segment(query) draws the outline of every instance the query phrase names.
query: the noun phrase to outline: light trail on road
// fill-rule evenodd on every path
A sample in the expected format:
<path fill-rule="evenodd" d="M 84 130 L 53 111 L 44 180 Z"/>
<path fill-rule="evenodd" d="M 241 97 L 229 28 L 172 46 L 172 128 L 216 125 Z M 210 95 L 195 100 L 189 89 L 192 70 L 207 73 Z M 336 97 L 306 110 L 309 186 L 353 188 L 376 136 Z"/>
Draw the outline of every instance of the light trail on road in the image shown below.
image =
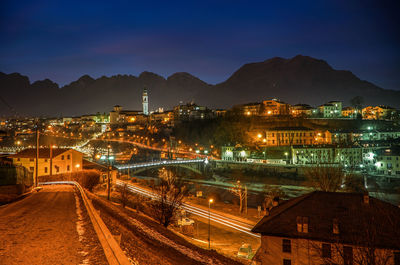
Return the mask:
<path fill-rule="evenodd" d="M 210 214 L 210 220 L 217 223 L 221 224 L 225 226 L 252 236 L 255 237 L 260 238 L 260 235 L 250 232 L 253 226 L 244 222 L 231 218 L 225 216 L 211 211 Z M 133 185 L 127 183 L 117 179 L 117 185 L 121 186 L 126 183 L 128 188 L 131 192 L 138 193 L 142 195 L 153 199 L 157 199 L 158 197 L 156 194 L 143 188 Z M 190 213 L 203 218 L 208 219 L 209 217 L 209 211 L 186 203 L 184 203 L 181 207 Z"/>
<path fill-rule="evenodd" d="M 161 165 L 183 164 L 192 163 L 208 163 L 208 160 L 201 159 L 197 159 L 195 160 L 168 160 L 170 161 L 163 160 L 165 161 L 149 162 L 141 163 L 122 165 L 116 165 L 115 167 L 121 170 L 125 169 L 149 167 Z"/>

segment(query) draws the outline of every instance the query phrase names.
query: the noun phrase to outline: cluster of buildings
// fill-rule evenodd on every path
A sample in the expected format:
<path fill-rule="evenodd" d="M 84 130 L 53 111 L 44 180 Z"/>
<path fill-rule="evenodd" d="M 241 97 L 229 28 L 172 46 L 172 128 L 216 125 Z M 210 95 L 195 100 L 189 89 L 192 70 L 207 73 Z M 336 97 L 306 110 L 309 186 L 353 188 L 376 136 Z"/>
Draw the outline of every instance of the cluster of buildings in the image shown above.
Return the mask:
<path fill-rule="evenodd" d="M 251 145 L 246 146 L 240 145 L 226 145 L 221 148 L 221 159 L 226 161 L 263 163 L 302 166 L 329 165 L 335 165 L 350 169 L 357 170 L 367 171 L 372 174 L 379 175 L 388 178 L 400 178 L 400 128 L 394 127 L 389 127 L 377 129 L 372 126 L 367 126 L 363 129 L 349 129 L 345 130 L 337 129 L 314 129 L 300 126 L 298 127 L 273 127 L 249 132 L 249 138 L 253 140 Z"/>
<path fill-rule="evenodd" d="M 242 104 L 234 106 L 233 109 L 246 116 L 259 116 L 263 117 L 284 116 L 320 118 L 324 118 L 328 119 L 335 118 L 350 118 L 354 119 L 360 117 L 364 119 L 378 120 L 383 119 L 393 119 L 400 113 L 395 109 L 388 106 L 370 106 L 360 109 L 352 107 L 343 107 L 343 103 L 340 101 L 331 101 L 315 108 L 307 104 L 301 104 L 291 105 L 276 99 L 272 99 L 270 100 L 266 100 L 262 102 Z"/>

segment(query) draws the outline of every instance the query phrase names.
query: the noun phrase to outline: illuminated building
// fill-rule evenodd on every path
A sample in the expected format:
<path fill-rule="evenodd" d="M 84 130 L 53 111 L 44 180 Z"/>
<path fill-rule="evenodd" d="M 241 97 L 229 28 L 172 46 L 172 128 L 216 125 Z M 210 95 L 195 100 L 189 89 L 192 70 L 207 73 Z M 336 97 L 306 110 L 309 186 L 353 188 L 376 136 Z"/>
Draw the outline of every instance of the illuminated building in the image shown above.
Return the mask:
<path fill-rule="evenodd" d="M 292 146 L 292 154 L 293 164 L 301 165 L 314 164 L 318 165 L 329 164 L 336 164 L 345 167 L 354 168 L 358 167 L 363 164 L 363 151 L 361 147 L 352 146 L 346 147 L 342 147 L 331 145 L 327 145 L 325 146 Z"/>
<path fill-rule="evenodd" d="M 181 104 L 179 105 L 174 107 L 173 111 L 174 115 L 174 120 L 177 121 L 200 120 L 203 119 L 208 119 L 214 117 L 213 112 L 206 107 L 197 105 L 193 102 L 185 104 Z"/>
<path fill-rule="evenodd" d="M 318 107 L 319 112 L 322 117 L 325 118 L 337 118 L 342 116 L 342 102 L 340 101 L 331 101 Z"/>
<path fill-rule="evenodd" d="M 246 103 L 248 104 L 235 105 L 232 110 L 236 110 L 240 113 L 245 116 L 255 116 L 260 115 L 261 103 Z"/>
<path fill-rule="evenodd" d="M 239 145 L 235 145 L 237 146 L 225 146 L 221 147 L 221 160 L 228 161 L 235 161 L 239 162 L 242 161 L 246 161 L 247 159 L 250 155 L 250 151 L 247 149 Z"/>
<path fill-rule="evenodd" d="M 110 124 L 116 124 L 145 122 L 147 119 L 142 113 L 141 115 L 141 111 L 133 110 L 122 110 L 122 106 L 116 105 L 110 113 Z"/>
<path fill-rule="evenodd" d="M 357 117 L 360 112 L 361 111 L 354 109 L 356 108 L 350 107 L 346 107 L 342 109 L 342 116 L 348 118 L 357 118 Z"/>
<path fill-rule="evenodd" d="M 289 115 L 289 113 L 290 105 L 276 99 L 271 99 L 273 100 L 269 100 L 263 101 L 262 109 L 261 114 L 265 116 L 285 115 Z"/>
<path fill-rule="evenodd" d="M 82 166 L 83 154 L 73 149 L 57 148 L 53 148 L 51 153 L 49 148 L 40 148 L 39 151 L 38 172 L 38 176 L 46 175 L 50 175 L 50 156 L 52 156 L 52 174 L 70 173 L 82 170 Z M 21 151 L 16 154 L 10 156 L 13 160 L 13 164 L 23 166 L 33 173 L 35 176 L 36 166 L 36 148 L 29 148 Z"/>
<path fill-rule="evenodd" d="M 380 149 L 376 151 L 376 159 L 375 166 L 378 174 L 382 174 L 388 176 L 399 178 L 400 178 L 400 147 L 396 147 L 386 148 Z"/>
<path fill-rule="evenodd" d="M 331 144 L 331 136 L 329 131 L 317 130 L 312 129 L 304 127 L 274 127 L 276 128 L 271 128 L 265 131 L 265 136 L 259 133 L 257 135 L 257 141 L 262 141 L 262 145 L 269 146 L 279 146 L 302 145 L 310 145 Z"/>
<path fill-rule="evenodd" d="M 312 111 L 313 109 L 310 105 L 306 104 L 297 104 L 295 105 L 290 107 L 290 115 L 296 117 L 308 117 L 312 115 Z"/>
<path fill-rule="evenodd" d="M 148 107 L 148 95 L 147 90 L 148 89 L 144 88 L 142 96 L 143 113 L 144 115 L 148 115 L 149 114 Z"/>
<path fill-rule="evenodd" d="M 363 119 L 377 120 L 382 119 L 391 119 L 395 116 L 396 112 L 396 110 L 394 108 L 387 106 L 380 105 L 375 107 L 369 106 L 362 109 L 362 113 Z"/>

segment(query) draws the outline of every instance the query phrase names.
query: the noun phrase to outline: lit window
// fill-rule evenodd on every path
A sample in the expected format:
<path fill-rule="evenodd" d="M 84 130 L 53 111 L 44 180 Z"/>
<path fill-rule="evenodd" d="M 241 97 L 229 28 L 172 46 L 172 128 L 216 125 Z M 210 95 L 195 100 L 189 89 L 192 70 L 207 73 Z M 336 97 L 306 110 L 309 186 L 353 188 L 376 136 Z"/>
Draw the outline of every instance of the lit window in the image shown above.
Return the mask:
<path fill-rule="evenodd" d="M 304 217 L 298 216 L 297 219 L 297 231 L 300 232 L 304 233 L 308 233 L 308 225 L 309 227 L 308 221 L 308 217 Z"/>

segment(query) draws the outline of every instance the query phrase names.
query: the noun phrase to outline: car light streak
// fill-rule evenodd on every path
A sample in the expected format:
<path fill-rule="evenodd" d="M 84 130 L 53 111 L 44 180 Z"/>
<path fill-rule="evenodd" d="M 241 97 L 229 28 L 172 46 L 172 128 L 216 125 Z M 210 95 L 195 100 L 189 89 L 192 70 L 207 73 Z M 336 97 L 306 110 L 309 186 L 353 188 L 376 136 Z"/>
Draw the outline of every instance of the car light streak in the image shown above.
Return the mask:
<path fill-rule="evenodd" d="M 236 230 L 258 238 L 260 238 L 260 235 L 251 232 L 252 225 L 227 217 L 217 213 L 211 212 L 210 215 L 211 221 L 218 223 Z M 208 211 L 191 205 L 184 202 L 181 207 L 190 213 L 206 219 L 208 219 Z M 142 188 L 129 184 L 127 184 L 128 188 L 131 192 L 138 193 L 147 197 L 155 199 L 159 198 L 154 193 Z M 117 180 L 117 185 L 123 185 L 124 181 Z"/>

